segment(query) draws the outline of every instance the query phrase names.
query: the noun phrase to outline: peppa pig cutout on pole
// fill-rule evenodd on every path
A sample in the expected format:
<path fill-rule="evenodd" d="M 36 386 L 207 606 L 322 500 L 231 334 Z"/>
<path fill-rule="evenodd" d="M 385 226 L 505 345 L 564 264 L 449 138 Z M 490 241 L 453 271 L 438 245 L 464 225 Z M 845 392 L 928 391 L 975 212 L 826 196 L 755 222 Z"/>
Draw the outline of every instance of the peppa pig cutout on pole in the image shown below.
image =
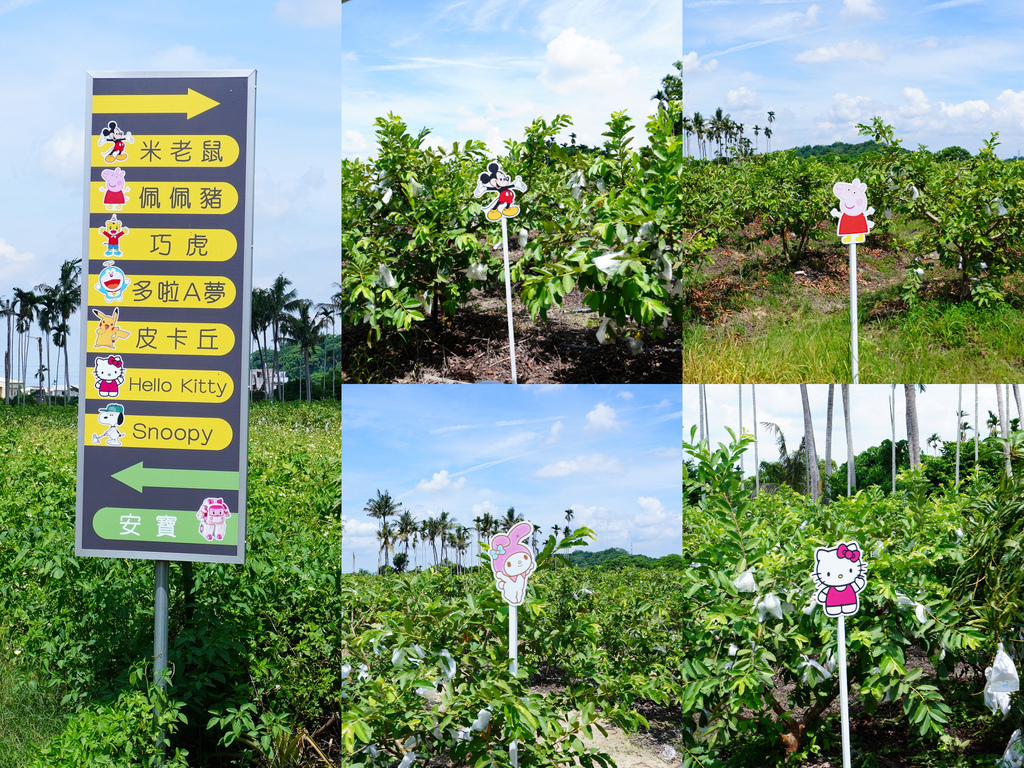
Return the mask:
<path fill-rule="evenodd" d="M 859 384 L 859 372 L 856 268 L 856 243 L 862 242 L 875 223 L 866 218 L 874 213 L 873 207 L 868 207 L 866 193 L 867 185 L 856 178 L 851 183 L 837 182 L 833 187 L 833 193 L 840 201 L 840 209 L 831 209 L 831 215 L 838 218 L 837 233 L 849 247 L 850 303 L 851 329 L 851 357 L 852 383 Z"/>
<path fill-rule="evenodd" d="M 489 192 L 497 192 L 499 196 L 484 207 L 486 218 L 492 222 L 501 221 L 508 328 L 510 347 L 512 382 L 517 383 L 515 355 L 515 347 L 511 301 L 510 273 L 508 249 L 508 240 L 506 219 L 517 215 L 521 209 L 516 205 L 515 190 L 524 192 L 528 189 L 519 175 L 513 180 L 501 167 L 500 163 L 495 161 L 488 164 L 487 170 L 479 175 L 478 182 L 473 195 L 478 198 Z"/>
<path fill-rule="evenodd" d="M 842 542 L 832 547 L 818 547 L 815 551 L 815 566 L 811 576 L 817 588 L 814 600 L 822 605 L 827 616 L 838 618 L 837 632 L 843 762 L 843 768 L 850 768 L 851 764 L 845 632 L 845 617 L 855 615 L 859 610 L 859 593 L 865 588 L 867 567 L 857 542 Z"/>
<path fill-rule="evenodd" d="M 510 673 L 514 678 L 517 673 L 517 606 L 524 603 L 528 578 L 536 569 L 536 558 L 527 541 L 534 529 L 530 522 L 521 522 L 506 533 L 495 535 L 490 541 L 488 553 L 498 589 L 509 606 L 509 643 Z M 517 740 L 512 740 L 509 749 L 510 758 L 513 768 L 518 768 Z"/>

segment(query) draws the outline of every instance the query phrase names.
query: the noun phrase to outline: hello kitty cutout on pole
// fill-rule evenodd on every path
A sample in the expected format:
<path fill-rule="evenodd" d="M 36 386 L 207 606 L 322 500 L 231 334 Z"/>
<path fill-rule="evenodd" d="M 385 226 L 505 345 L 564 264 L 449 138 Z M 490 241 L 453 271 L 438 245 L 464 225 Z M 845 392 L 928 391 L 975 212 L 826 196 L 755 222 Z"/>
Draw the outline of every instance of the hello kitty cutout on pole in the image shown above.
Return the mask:
<path fill-rule="evenodd" d="M 515 190 L 524 192 L 528 189 L 518 174 L 513 181 L 509 174 L 503 171 L 499 162 L 493 160 L 487 167 L 486 171 L 479 174 L 474 196 L 478 198 L 489 192 L 495 192 L 499 195 L 484 207 L 486 218 L 492 222 L 501 221 L 504 264 L 508 329 L 509 334 L 512 382 L 517 383 L 515 356 L 515 348 L 511 300 L 510 273 L 508 249 L 508 240 L 506 218 L 517 216 L 521 208 L 516 205 Z"/>
<path fill-rule="evenodd" d="M 517 606 L 524 603 L 528 577 L 536 570 L 536 558 L 533 551 L 526 542 L 534 530 L 530 522 L 521 522 L 506 533 L 495 535 L 490 541 L 488 553 L 498 589 L 509 606 L 509 645 L 510 673 L 514 678 L 517 673 Z M 510 758 L 513 768 L 518 768 L 517 740 L 512 740 L 509 749 Z"/>
<path fill-rule="evenodd" d="M 851 320 L 851 359 L 852 383 L 859 383 L 859 364 L 857 322 L 856 249 L 856 243 L 864 241 L 865 236 L 875 224 L 867 218 L 874 213 L 873 207 L 868 207 L 866 193 L 867 185 L 856 178 L 851 183 L 837 182 L 832 189 L 833 193 L 840 201 L 840 209 L 833 208 L 830 212 L 832 216 L 838 218 L 837 233 L 849 247 L 850 312 Z"/>
<path fill-rule="evenodd" d="M 837 631 L 843 761 L 843 768 L 851 768 L 849 724 L 849 714 L 845 635 L 845 618 L 859 612 L 859 593 L 865 588 L 867 567 L 862 553 L 857 542 L 842 542 L 832 547 L 818 547 L 815 551 L 815 566 L 811 576 L 817 588 L 814 600 L 822 605 L 827 616 L 838 619 Z"/>

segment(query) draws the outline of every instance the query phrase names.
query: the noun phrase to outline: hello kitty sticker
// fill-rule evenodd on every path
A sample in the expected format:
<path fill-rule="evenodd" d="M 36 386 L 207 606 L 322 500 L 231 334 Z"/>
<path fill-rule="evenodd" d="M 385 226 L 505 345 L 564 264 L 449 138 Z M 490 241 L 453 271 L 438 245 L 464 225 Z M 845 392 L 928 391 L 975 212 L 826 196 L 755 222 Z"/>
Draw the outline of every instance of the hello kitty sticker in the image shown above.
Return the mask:
<path fill-rule="evenodd" d="M 844 244 L 864 242 L 864 238 L 875 224 L 867 218 L 874 213 L 874 207 L 868 207 L 866 193 L 867 185 L 856 178 L 851 183 L 837 182 L 833 187 L 833 193 L 840 201 L 840 210 L 833 208 L 830 212 L 833 217 L 838 217 L 837 235 L 841 237 Z"/>
<path fill-rule="evenodd" d="M 818 588 L 815 598 L 816 602 L 822 604 L 827 616 L 834 617 L 854 615 L 859 611 L 859 594 L 866 585 L 866 564 L 857 542 L 844 542 L 830 548 L 820 547 L 815 550 L 815 567 L 811 576 Z"/>
<path fill-rule="evenodd" d="M 520 605 L 524 602 L 528 578 L 536 569 L 536 558 L 530 546 L 524 543 L 533 531 L 532 523 L 522 522 L 513 527 L 509 532 L 492 537 L 488 552 L 497 587 L 502 594 L 503 599 L 511 605 Z"/>

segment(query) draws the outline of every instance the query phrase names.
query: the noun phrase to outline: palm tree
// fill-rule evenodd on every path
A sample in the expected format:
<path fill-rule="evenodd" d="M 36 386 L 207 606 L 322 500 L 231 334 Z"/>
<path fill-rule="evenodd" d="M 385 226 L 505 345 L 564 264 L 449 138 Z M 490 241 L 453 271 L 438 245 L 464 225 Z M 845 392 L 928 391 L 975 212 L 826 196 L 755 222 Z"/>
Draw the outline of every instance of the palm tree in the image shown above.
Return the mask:
<path fill-rule="evenodd" d="M 401 503 L 394 500 L 387 491 L 382 494 L 378 488 L 376 498 L 369 499 L 366 506 L 363 511 L 372 518 L 379 519 L 385 524 L 388 516 L 397 514 L 401 509 Z"/>
<path fill-rule="evenodd" d="M 826 427 L 825 468 L 825 482 L 824 495 L 826 500 L 830 498 L 831 490 L 829 478 L 832 472 L 831 447 L 832 440 L 833 418 L 834 394 L 834 384 L 830 384 L 828 390 L 828 397 Z"/>
<path fill-rule="evenodd" d="M 755 495 L 759 494 L 760 488 L 760 466 L 758 450 L 757 427 L 756 396 L 756 385 L 751 383 L 752 397 L 754 436 L 755 473 Z"/>
<path fill-rule="evenodd" d="M 996 384 L 996 386 L 999 432 L 1003 443 L 1003 448 L 1005 459 L 1005 465 L 1006 477 L 1011 479 L 1012 475 L 1011 455 L 1009 443 L 1008 424 L 1008 400 L 1009 392 L 1007 388 L 1007 402 L 1004 403 L 1003 390 L 1002 385 Z"/>
<path fill-rule="evenodd" d="M 851 408 L 850 401 L 850 389 L 848 384 L 843 384 L 841 387 L 843 403 L 845 430 L 847 446 L 847 496 L 851 496 L 856 487 L 855 460 L 854 454 L 850 412 Z"/>
<path fill-rule="evenodd" d="M 766 462 L 766 482 L 773 483 L 779 485 L 785 484 L 797 491 L 800 483 L 805 480 L 807 473 L 804 457 L 804 441 L 802 440 L 799 448 L 792 453 L 788 452 L 784 433 L 776 423 L 764 421 L 761 425 L 775 436 L 780 455 L 777 463 L 773 465 Z"/>
<path fill-rule="evenodd" d="M 768 141 L 768 147 L 767 151 L 770 152 L 770 139 L 772 132 L 770 126 L 775 120 L 775 113 L 772 111 L 768 111 L 767 116 L 769 126 L 764 129 L 765 134 Z"/>
<path fill-rule="evenodd" d="M 312 315 L 313 302 L 307 299 L 297 300 L 295 307 L 296 315 L 286 315 L 284 326 L 287 340 L 292 342 L 299 346 L 303 356 L 305 370 L 306 388 L 306 401 L 311 403 L 312 397 L 310 363 L 311 354 L 322 339 L 323 330 L 327 323 L 327 318 L 319 314 Z"/>
<path fill-rule="evenodd" d="M 470 539 L 469 528 L 458 524 L 453 539 L 454 545 L 458 552 L 460 569 L 464 571 L 463 558 L 471 543 Z"/>
<path fill-rule="evenodd" d="M 297 302 L 297 291 L 288 289 L 292 282 L 280 274 L 275 280 L 268 292 L 272 320 L 271 325 L 274 348 L 274 377 L 275 385 L 281 387 L 278 382 L 279 366 L 280 331 L 290 311 L 294 308 Z"/>
<path fill-rule="evenodd" d="M 515 513 L 514 507 L 509 507 L 506 512 L 505 517 L 501 519 L 500 524 L 504 526 L 504 530 L 509 531 L 518 523 L 523 521 L 523 517 Z"/>
<path fill-rule="evenodd" d="M 4 365 L 5 386 L 4 387 L 4 402 L 9 404 L 10 396 L 11 368 L 12 320 L 16 310 L 11 298 L 5 301 L 0 300 L 0 316 L 6 317 L 7 321 L 7 345 L 5 354 Z"/>
<path fill-rule="evenodd" d="M 706 127 L 704 117 L 698 112 L 694 112 L 692 119 L 692 128 L 697 137 L 698 149 L 698 153 L 702 159 L 706 159 L 705 156 L 704 140 Z"/>
<path fill-rule="evenodd" d="M 912 470 L 917 468 L 921 464 L 920 453 L 920 440 L 916 400 L 916 386 L 912 384 L 905 384 L 904 388 L 906 408 L 906 417 L 910 466 Z"/>
<path fill-rule="evenodd" d="M 401 515 L 396 530 L 398 539 L 404 543 L 405 547 L 405 553 L 407 556 L 410 543 L 410 539 L 415 536 L 418 526 L 411 512 L 404 510 Z"/>
<path fill-rule="evenodd" d="M 273 316 L 269 293 L 265 288 L 253 288 L 251 303 L 251 332 L 257 346 L 263 378 L 263 384 L 264 394 L 272 399 L 273 390 L 270 385 L 267 362 L 264 353 L 264 346 L 260 340 L 260 333 L 265 338 L 266 333 L 272 322 Z"/>
<path fill-rule="evenodd" d="M 449 541 L 451 532 L 455 524 L 455 522 L 447 511 L 442 510 L 441 515 L 437 518 L 438 534 L 441 540 L 441 560 L 444 561 L 446 553 L 445 551 L 446 545 Z"/>
<path fill-rule="evenodd" d="M 383 522 L 377 533 L 377 539 L 380 543 L 379 556 L 381 552 L 384 554 L 384 562 L 385 568 L 389 566 L 389 553 L 394 552 L 394 541 L 396 537 L 396 531 L 388 524 Z M 378 570 L 380 566 L 380 561 L 378 556 Z"/>
<path fill-rule="evenodd" d="M 437 519 L 429 517 L 421 523 L 422 537 L 429 541 L 434 554 L 434 561 L 435 567 L 438 563 L 438 555 L 436 545 L 436 540 L 441 531 Z"/>
<path fill-rule="evenodd" d="M 38 298 L 37 319 L 40 330 L 45 340 L 46 352 L 46 370 L 47 374 L 46 397 L 47 404 L 50 405 L 50 392 L 52 388 L 51 373 L 50 344 L 51 332 L 55 330 L 59 318 L 56 305 L 56 290 L 50 286 L 43 283 L 33 288 Z M 40 389 L 43 384 L 40 380 Z M 40 360 L 40 368 L 42 364 Z"/>
<path fill-rule="evenodd" d="M 757 141 L 761 128 L 756 123 L 753 127 L 753 131 L 755 136 L 755 154 L 757 150 Z"/>
<path fill-rule="evenodd" d="M 684 116 L 682 119 L 682 128 L 684 137 L 685 151 L 687 157 L 690 157 L 689 146 L 689 140 L 690 136 L 693 132 L 694 128 L 691 118 Z"/>
<path fill-rule="evenodd" d="M 60 321 L 54 330 L 54 344 L 64 352 L 65 387 L 65 405 L 69 395 L 70 387 L 68 353 L 67 346 L 70 333 L 70 318 L 78 309 L 81 299 L 80 277 L 81 273 L 81 258 L 62 262 L 60 277 L 55 288 L 55 308 L 60 317 Z"/>
<path fill-rule="evenodd" d="M 14 288 L 13 293 L 18 304 L 16 324 L 16 328 L 20 335 L 19 342 L 19 358 L 22 383 L 21 394 L 23 404 L 27 380 L 28 352 L 28 345 L 30 338 L 31 325 L 34 320 L 38 299 L 32 291 L 25 291 L 19 288 Z"/>

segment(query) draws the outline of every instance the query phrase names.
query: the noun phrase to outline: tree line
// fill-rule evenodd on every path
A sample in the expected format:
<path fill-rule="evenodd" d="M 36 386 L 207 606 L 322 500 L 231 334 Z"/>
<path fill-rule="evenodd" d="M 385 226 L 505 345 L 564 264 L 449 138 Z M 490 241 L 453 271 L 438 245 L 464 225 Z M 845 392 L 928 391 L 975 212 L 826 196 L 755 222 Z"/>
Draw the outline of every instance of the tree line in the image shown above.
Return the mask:
<path fill-rule="evenodd" d="M 465 556 L 472 544 L 471 533 L 476 532 L 477 553 L 483 552 L 482 543 L 498 533 L 509 530 L 525 519 L 510 506 L 502 517 L 484 513 L 473 518 L 473 528 L 461 524 L 443 509 L 438 516 L 419 521 L 386 491 L 382 493 L 378 488 L 376 497 L 368 500 L 363 510 L 369 517 L 381 521 L 376 536 L 378 544 L 378 573 L 401 572 L 426 567 L 426 552 L 424 547 L 423 565 L 419 565 L 418 544 L 430 544 L 434 566 L 449 564 L 466 569 Z M 575 512 L 571 508 L 564 511 L 566 525 L 554 524 L 551 528 L 553 535 L 568 537 L 572 531 L 570 524 Z M 538 539 L 542 529 L 535 524 L 531 542 L 535 552 L 538 547 Z M 449 549 L 457 556 L 454 562 L 446 555 Z M 410 568 L 409 547 L 413 548 L 413 560 Z M 396 518 L 394 524 L 388 522 L 388 517 Z M 403 552 L 395 552 L 399 546 L 403 547 Z"/>
<path fill-rule="evenodd" d="M 81 259 L 63 261 L 58 279 L 53 285 L 42 283 L 28 289 L 14 287 L 9 298 L 0 296 L 0 318 L 6 319 L 6 345 L 4 355 L 4 403 L 25 403 L 29 398 L 28 387 L 32 354 L 31 341 L 36 338 L 38 351 L 36 369 L 30 373 L 37 383 L 36 401 L 52 404 L 55 381 L 60 381 L 62 357 L 64 386 L 63 403 L 67 404 L 71 391 L 68 345 L 71 317 L 78 311 L 81 303 Z M 311 400 L 313 390 L 310 366 L 310 357 L 326 339 L 328 328 L 334 333 L 341 314 L 341 285 L 333 283 L 337 289 L 328 302 L 315 304 L 311 300 L 299 297 L 290 280 L 281 273 L 269 288 L 252 289 L 251 333 L 259 352 L 263 394 L 270 400 L 282 399 L 282 382 L 278 362 L 282 343 L 294 343 L 301 351 L 305 368 L 305 400 Z M 56 366 L 51 365 L 51 351 L 57 349 Z"/>

